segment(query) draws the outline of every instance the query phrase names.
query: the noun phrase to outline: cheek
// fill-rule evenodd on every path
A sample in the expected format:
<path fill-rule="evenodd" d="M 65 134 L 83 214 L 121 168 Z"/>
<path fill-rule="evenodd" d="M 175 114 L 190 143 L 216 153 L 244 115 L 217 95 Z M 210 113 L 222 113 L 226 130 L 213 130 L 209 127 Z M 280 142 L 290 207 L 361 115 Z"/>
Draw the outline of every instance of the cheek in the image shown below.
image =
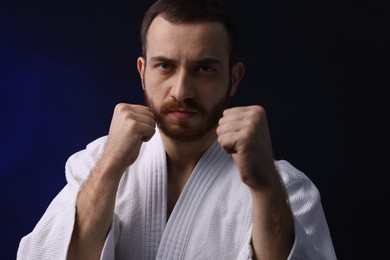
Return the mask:
<path fill-rule="evenodd" d="M 160 80 L 156 77 L 152 77 L 154 76 L 150 73 L 148 74 L 146 74 L 144 78 L 144 89 L 148 91 L 149 95 L 156 95 L 162 97 L 161 95 L 163 94 L 165 88 L 164 87 L 164 81 Z"/>
<path fill-rule="evenodd" d="M 218 88 L 209 88 L 202 93 L 205 93 L 200 95 L 203 97 L 204 102 L 208 103 L 209 104 L 214 104 L 223 99 L 231 97 L 230 96 L 231 87 L 220 87 Z"/>

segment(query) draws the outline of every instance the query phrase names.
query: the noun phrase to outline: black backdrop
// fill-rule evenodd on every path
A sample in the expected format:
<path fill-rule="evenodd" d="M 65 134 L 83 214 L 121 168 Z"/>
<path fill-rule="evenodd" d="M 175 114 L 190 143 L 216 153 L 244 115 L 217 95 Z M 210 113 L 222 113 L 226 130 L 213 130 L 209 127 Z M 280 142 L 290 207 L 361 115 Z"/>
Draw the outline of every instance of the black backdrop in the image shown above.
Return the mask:
<path fill-rule="evenodd" d="M 386 253 L 389 214 L 387 210 L 389 203 L 387 184 L 389 180 L 386 164 L 389 144 L 388 140 L 389 98 L 385 93 L 389 85 L 389 9 L 373 1 L 260 1 L 227 1 L 236 15 L 241 29 L 241 53 L 247 72 L 232 105 L 261 104 L 267 109 L 276 158 L 287 160 L 307 174 L 320 189 L 324 208 L 339 259 L 376 259 Z M 67 1 L 61 2 L 42 0 L 33 1 L 19 0 L 0 4 L 0 222 L 2 226 L 0 238 L 0 259 L 15 259 L 17 247 L 21 237 L 31 231 L 53 198 L 65 184 L 64 167 L 67 158 L 96 138 L 107 133 L 113 108 L 117 102 L 142 103 L 142 93 L 136 69 L 136 59 L 140 52 L 138 32 L 143 13 L 152 1 Z"/>

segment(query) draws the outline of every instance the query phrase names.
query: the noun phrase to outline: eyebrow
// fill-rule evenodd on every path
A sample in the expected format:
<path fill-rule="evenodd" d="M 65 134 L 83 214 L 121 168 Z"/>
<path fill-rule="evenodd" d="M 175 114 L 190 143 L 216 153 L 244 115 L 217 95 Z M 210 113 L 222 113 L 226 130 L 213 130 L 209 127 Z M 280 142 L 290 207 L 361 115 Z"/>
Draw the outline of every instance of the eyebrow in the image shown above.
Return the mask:
<path fill-rule="evenodd" d="M 172 59 L 170 59 L 166 57 L 162 56 L 154 56 L 156 57 L 151 57 L 150 60 L 150 62 L 163 62 L 172 63 L 175 61 Z"/>
<path fill-rule="evenodd" d="M 222 66 L 222 62 L 220 60 L 213 58 L 201 58 L 203 59 L 196 60 L 195 63 L 205 65 L 217 65 Z"/>
<path fill-rule="evenodd" d="M 209 65 L 217 65 L 222 66 L 222 62 L 219 60 L 215 58 L 205 57 L 207 58 L 202 58 L 194 61 L 194 63 L 198 64 Z M 171 63 L 175 63 L 175 60 L 173 59 L 168 58 L 164 56 L 154 56 L 156 57 L 151 57 L 150 60 L 151 63 L 156 62 L 162 62 Z"/>

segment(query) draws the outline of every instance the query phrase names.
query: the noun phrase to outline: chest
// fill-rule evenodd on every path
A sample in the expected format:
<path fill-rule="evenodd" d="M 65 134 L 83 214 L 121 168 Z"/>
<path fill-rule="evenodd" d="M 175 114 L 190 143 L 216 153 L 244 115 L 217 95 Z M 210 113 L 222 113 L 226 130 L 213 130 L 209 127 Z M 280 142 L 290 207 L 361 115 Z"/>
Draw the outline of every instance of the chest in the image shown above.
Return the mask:
<path fill-rule="evenodd" d="M 167 218 L 168 220 L 170 216 L 176 204 L 176 203 L 180 196 L 187 182 L 190 175 L 190 174 L 175 172 L 176 173 L 168 173 L 167 177 Z"/>
<path fill-rule="evenodd" d="M 221 256 L 227 256 L 223 259 L 234 259 L 234 256 L 245 243 L 251 224 L 251 201 L 249 191 L 240 179 L 232 164 L 227 161 L 218 170 L 210 171 L 201 171 L 195 170 L 189 179 L 183 183 L 174 183 L 170 186 L 166 175 L 157 174 L 152 177 L 150 172 L 138 176 L 130 174 L 131 178 L 123 184 L 118 192 L 117 204 L 115 212 L 119 217 L 121 223 L 120 238 L 116 248 L 117 259 L 195 259 L 190 257 L 199 256 L 203 259 L 221 259 Z"/>

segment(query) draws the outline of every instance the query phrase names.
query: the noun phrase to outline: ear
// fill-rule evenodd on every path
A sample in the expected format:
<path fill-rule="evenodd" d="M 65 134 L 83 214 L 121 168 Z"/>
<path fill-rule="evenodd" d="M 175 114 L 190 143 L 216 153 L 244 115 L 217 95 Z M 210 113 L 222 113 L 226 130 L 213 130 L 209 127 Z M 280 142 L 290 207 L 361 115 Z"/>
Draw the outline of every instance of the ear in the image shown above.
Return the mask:
<path fill-rule="evenodd" d="M 230 96 L 233 96 L 237 90 L 240 82 L 243 77 L 245 73 L 245 68 L 243 63 L 241 62 L 237 62 L 237 63 L 233 65 L 232 69 L 231 80 L 232 87 L 231 88 Z"/>
<path fill-rule="evenodd" d="M 145 61 L 143 57 L 139 57 L 137 60 L 137 67 L 141 80 L 141 82 L 143 90 L 145 90 L 145 86 L 143 85 L 144 81 L 144 75 L 145 65 Z"/>

